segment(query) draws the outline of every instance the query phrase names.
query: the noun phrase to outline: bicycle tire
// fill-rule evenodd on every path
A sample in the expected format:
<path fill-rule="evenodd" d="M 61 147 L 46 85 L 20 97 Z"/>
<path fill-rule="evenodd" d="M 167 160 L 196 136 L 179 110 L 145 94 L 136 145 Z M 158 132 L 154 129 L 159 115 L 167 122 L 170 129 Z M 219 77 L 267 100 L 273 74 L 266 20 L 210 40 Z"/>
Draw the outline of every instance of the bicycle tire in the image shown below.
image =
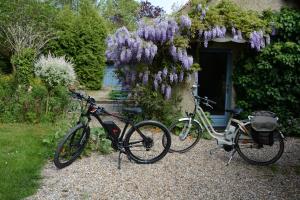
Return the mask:
<path fill-rule="evenodd" d="M 132 127 L 131 128 L 126 135 L 124 142 L 124 148 L 128 158 L 134 160 L 136 163 L 141 164 L 151 164 L 156 162 L 162 159 L 168 152 L 171 145 L 171 139 L 169 131 L 167 127 L 161 123 L 156 121 L 148 120 L 150 121 L 143 121 L 135 125 L 135 127 L 136 128 Z M 159 148 L 161 148 L 159 154 L 154 156 L 155 157 L 147 158 L 143 158 L 139 155 L 138 155 L 137 151 L 144 153 L 148 152 L 151 150 L 155 150 Z M 136 130 L 136 129 L 140 130 L 148 139 L 152 140 L 152 145 L 147 146 L 147 142 L 143 139 L 142 138 Z M 151 131 L 147 130 L 147 126 L 152 126 L 152 130 Z M 162 137 L 157 137 L 158 133 L 162 133 Z M 135 147 L 141 147 L 141 150 L 135 150 Z M 147 137 L 147 133 L 149 135 L 150 132 L 152 134 L 152 138 L 148 136 Z M 165 144 L 163 144 L 163 140 L 164 136 L 166 139 Z M 153 146 L 155 145 L 159 145 L 161 142 L 161 147 Z M 154 136 L 158 139 L 154 141 Z M 136 140 L 140 140 L 141 141 L 136 141 Z"/>
<path fill-rule="evenodd" d="M 169 129 L 171 136 L 172 144 L 169 150 L 169 152 L 185 153 L 186 152 L 193 148 L 199 141 L 202 133 L 203 133 L 203 131 L 198 123 L 195 121 L 192 122 L 192 126 L 188 134 L 183 141 L 176 132 L 176 129 L 181 127 L 182 125 L 179 124 L 183 124 L 183 127 L 185 127 L 184 125 L 189 123 L 189 119 L 185 119 L 187 120 L 179 120 L 175 122 L 172 124 L 171 125 Z M 192 133 L 193 135 L 190 134 L 192 129 L 196 131 L 196 133 Z"/>
<path fill-rule="evenodd" d="M 90 134 L 90 128 L 85 126 L 84 124 L 80 123 L 70 130 L 65 136 L 59 143 L 57 147 L 57 149 L 54 156 L 54 162 L 55 166 L 59 169 L 61 169 L 70 165 L 71 164 L 80 156 L 84 149 L 88 141 Z M 65 152 L 64 147 L 64 146 L 70 139 L 70 143 L 69 146 L 74 145 L 72 144 L 71 144 L 76 136 L 80 136 L 79 137 L 80 142 L 79 147 L 77 143 L 78 148 L 74 153 L 73 152 L 70 158 L 65 161 L 67 162 L 61 162 L 60 158 L 61 158 L 63 152 Z M 80 132 L 81 133 L 77 134 L 79 130 Z M 82 128 L 82 132 L 80 131 Z"/>
<path fill-rule="evenodd" d="M 254 147 L 259 145 L 251 138 L 251 136 L 245 134 L 243 131 L 239 130 L 235 138 L 235 147 L 238 153 L 244 160 L 250 164 L 262 166 L 272 164 L 279 160 L 282 155 L 284 151 L 284 142 L 282 137 L 280 133 L 278 131 L 277 133 L 277 137 L 273 145 L 264 145 L 259 148 Z M 270 148 L 267 146 L 274 147 L 278 146 L 279 148 L 276 154 L 269 159 L 266 160 L 258 159 L 251 158 L 244 150 L 241 150 L 244 148 L 240 148 L 241 144 L 244 145 L 249 143 L 251 142 L 253 143 L 253 147 L 249 148 L 254 150 L 256 149 L 258 154 L 267 156 L 267 152 L 260 153 L 263 151 L 258 149 L 263 149 L 263 147 L 268 148 Z"/>

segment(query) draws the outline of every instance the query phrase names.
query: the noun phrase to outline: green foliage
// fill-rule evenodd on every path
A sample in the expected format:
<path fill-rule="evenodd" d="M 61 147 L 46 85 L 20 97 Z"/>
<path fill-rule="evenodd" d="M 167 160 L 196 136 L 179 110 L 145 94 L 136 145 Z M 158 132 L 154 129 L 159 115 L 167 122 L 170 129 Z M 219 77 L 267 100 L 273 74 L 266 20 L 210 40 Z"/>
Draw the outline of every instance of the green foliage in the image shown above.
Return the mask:
<path fill-rule="evenodd" d="M 95 151 L 99 152 L 103 154 L 108 154 L 112 152 L 113 150 L 111 146 L 111 142 L 110 140 L 106 138 L 106 134 L 104 129 L 101 127 L 99 128 L 91 128 L 91 138 L 89 142 L 85 151 L 85 153 L 88 153 L 90 151 Z"/>
<path fill-rule="evenodd" d="M 130 30 L 134 30 L 135 27 L 136 29 L 136 21 L 139 7 L 139 3 L 137 1 L 133 0 L 100 0 L 98 6 L 99 9 L 101 14 L 104 18 L 106 21 L 110 33 L 114 32 L 117 28 L 119 28 L 123 26 L 125 26 Z"/>
<path fill-rule="evenodd" d="M 69 129 L 76 125 L 77 119 L 74 114 L 75 113 L 69 113 L 67 118 L 61 120 L 54 124 L 56 128 L 55 129 L 52 133 L 44 136 L 42 140 L 42 144 L 46 146 L 49 150 L 49 152 L 48 156 L 52 158 L 54 158 L 53 157 L 59 141 L 63 138 Z"/>
<path fill-rule="evenodd" d="M 15 65 L 16 69 L 17 69 L 16 76 L 18 83 L 21 84 L 28 85 L 31 79 L 32 81 L 34 73 L 33 69 L 33 65 L 36 55 L 36 54 L 35 50 L 28 48 L 21 50 L 20 54 L 16 54 L 12 56 L 11 61 L 12 64 Z"/>
<path fill-rule="evenodd" d="M 280 11 L 282 12 L 276 13 L 276 14 L 273 18 L 276 23 L 276 33 L 279 40 L 288 41 L 293 41 L 298 43 L 299 45 L 300 41 L 300 33 L 299 35 L 300 29 L 300 14 L 299 10 L 297 10 L 289 8 L 284 8 Z"/>
<path fill-rule="evenodd" d="M 137 87 L 134 91 L 132 97 L 135 102 L 137 102 L 138 106 L 142 108 L 144 116 L 143 117 L 147 119 L 154 119 L 160 121 L 165 124 L 169 125 L 181 116 L 181 108 L 179 105 L 182 99 L 180 97 L 173 93 L 171 99 L 167 101 L 165 100 L 163 95 L 160 93 L 152 90 L 152 88 L 141 87 Z"/>
<path fill-rule="evenodd" d="M 49 101 L 49 112 L 46 116 L 45 111 L 47 96 L 48 92 L 46 87 L 38 80 L 34 79 L 30 82 L 30 86 L 19 85 L 13 76 L 0 76 L 0 122 L 27 122 L 31 123 L 48 122 L 53 122 L 61 118 L 68 108 L 70 99 L 67 92 L 66 88 L 58 87 L 53 90 L 53 94 Z"/>
<path fill-rule="evenodd" d="M 105 41 L 107 34 L 105 23 L 102 17 L 100 17 L 96 9 L 87 1 L 81 1 L 80 6 L 79 13 L 75 13 L 67 8 L 61 10 L 56 19 L 54 26 L 57 31 L 57 38 L 48 43 L 47 50 L 53 53 L 57 56 L 61 56 L 65 55 L 69 59 L 75 64 L 75 71 L 80 83 L 90 89 L 101 89 L 105 63 Z"/>
<path fill-rule="evenodd" d="M 54 17 L 56 13 L 56 9 L 52 6 L 50 1 L 22 0 L 13 1 L 9 0 L 1 0 L 0 3 L 0 25 L 3 26 L 10 24 L 18 23 L 23 25 L 29 23 L 39 29 L 47 30 L 53 21 Z"/>
<path fill-rule="evenodd" d="M 278 34 L 275 40 L 276 42 L 265 48 L 259 55 L 245 55 L 248 57 L 241 60 L 239 65 L 236 69 L 234 78 L 238 95 L 237 97 L 239 105 L 249 112 L 255 110 L 263 109 L 264 110 L 270 110 L 278 114 L 282 127 L 283 132 L 287 134 L 298 135 L 299 137 L 300 121 L 299 117 L 300 115 L 300 62 L 300 46 L 298 37 L 300 33 L 299 25 L 292 26 L 294 25 L 293 20 L 297 20 L 300 15 L 294 10 L 284 9 L 272 17 L 278 26 Z"/>
<path fill-rule="evenodd" d="M 197 5 L 202 2 L 202 7 L 206 8 L 204 7 L 207 5 L 206 1 L 192 1 L 192 9 L 189 15 L 192 20 L 192 34 L 193 38 L 197 38 L 197 30 L 206 30 L 211 28 L 215 26 L 225 26 L 229 31 L 233 27 L 242 32 L 246 38 L 250 38 L 250 33 L 254 31 L 261 30 L 265 31 L 266 34 L 271 32 L 269 21 L 263 18 L 264 17 L 257 12 L 253 11 L 248 11 L 244 10 L 236 4 L 229 0 L 223 0 L 214 6 L 209 7 L 209 9 L 206 13 L 206 16 L 204 20 L 199 20 L 202 13 L 197 10 Z"/>

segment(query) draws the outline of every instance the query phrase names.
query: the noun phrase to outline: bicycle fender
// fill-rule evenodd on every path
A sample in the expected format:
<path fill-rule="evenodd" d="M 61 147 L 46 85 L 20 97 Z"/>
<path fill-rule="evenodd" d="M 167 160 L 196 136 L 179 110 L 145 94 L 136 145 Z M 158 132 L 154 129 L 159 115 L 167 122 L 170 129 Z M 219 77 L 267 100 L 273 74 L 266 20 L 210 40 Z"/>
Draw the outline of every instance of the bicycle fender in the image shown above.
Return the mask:
<path fill-rule="evenodd" d="M 203 126 L 201 124 L 198 120 L 195 119 L 192 121 L 196 122 L 203 130 Z M 177 121 L 179 121 L 182 122 L 180 121 L 190 120 L 190 118 L 186 117 L 185 118 L 181 118 Z"/>

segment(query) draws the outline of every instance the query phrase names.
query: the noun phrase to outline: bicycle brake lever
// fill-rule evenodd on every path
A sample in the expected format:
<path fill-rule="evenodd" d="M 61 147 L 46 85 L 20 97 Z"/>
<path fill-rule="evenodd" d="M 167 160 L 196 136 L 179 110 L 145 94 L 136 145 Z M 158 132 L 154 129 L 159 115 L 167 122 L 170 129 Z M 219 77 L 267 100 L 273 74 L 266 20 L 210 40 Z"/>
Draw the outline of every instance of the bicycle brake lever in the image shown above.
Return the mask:
<path fill-rule="evenodd" d="M 213 109 L 213 106 L 209 105 L 211 104 L 205 103 L 204 104 L 204 105 L 212 109 Z"/>

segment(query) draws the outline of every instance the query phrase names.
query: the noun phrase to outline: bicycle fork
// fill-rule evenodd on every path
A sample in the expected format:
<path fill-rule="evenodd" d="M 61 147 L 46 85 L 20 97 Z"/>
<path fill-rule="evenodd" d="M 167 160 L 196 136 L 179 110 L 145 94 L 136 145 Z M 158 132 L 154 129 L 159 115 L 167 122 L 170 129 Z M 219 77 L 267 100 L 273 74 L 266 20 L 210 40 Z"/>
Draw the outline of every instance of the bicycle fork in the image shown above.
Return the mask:
<path fill-rule="evenodd" d="M 186 128 L 185 127 L 181 133 L 180 133 L 179 137 L 181 141 L 185 140 L 190 131 L 192 124 L 192 122 L 193 118 L 191 118 L 193 117 L 189 118 L 189 122 Z"/>

